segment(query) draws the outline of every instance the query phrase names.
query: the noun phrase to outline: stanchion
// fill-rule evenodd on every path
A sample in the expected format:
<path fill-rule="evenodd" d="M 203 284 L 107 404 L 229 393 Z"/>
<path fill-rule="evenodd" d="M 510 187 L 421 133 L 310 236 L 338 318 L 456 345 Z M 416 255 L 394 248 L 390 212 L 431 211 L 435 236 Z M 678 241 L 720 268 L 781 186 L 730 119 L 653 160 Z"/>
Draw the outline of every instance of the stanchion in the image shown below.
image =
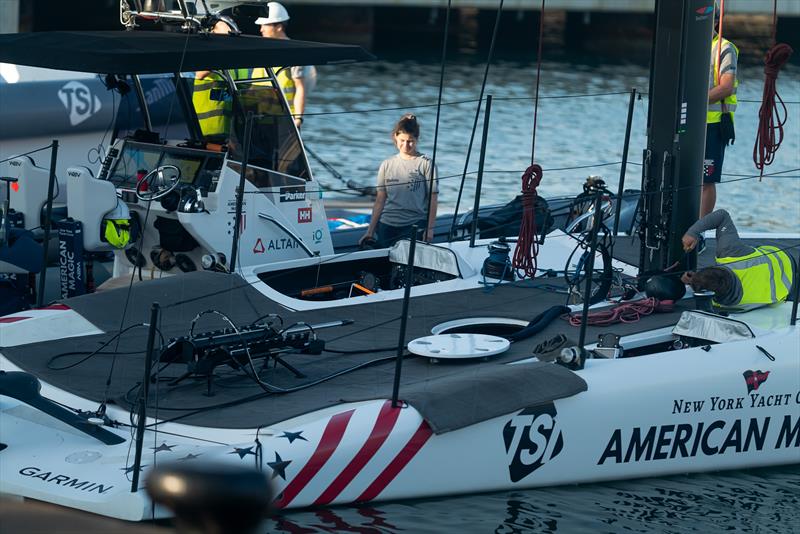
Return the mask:
<path fill-rule="evenodd" d="M 58 140 L 53 140 L 52 145 L 50 167 L 50 172 L 48 184 L 48 191 L 44 224 L 43 256 L 42 269 L 39 279 L 36 306 L 39 308 L 43 308 L 48 257 L 48 252 L 51 228 L 51 222 L 54 186 L 56 179 L 56 168 L 58 148 Z"/>
<path fill-rule="evenodd" d="M 636 88 L 631 88 L 628 110 L 621 165 L 617 195 L 617 206 L 615 212 L 613 231 L 614 239 L 618 235 L 619 225 L 622 205 L 627 162 L 628 156 L 634 106 L 636 95 Z M 615 239 L 612 243 L 611 251 L 613 256 L 613 245 Z"/>
<path fill-rule="evenodd" d="M 244 144 L 242 158 L 239 184 L 236 194 L 236 200 L 235 219 L 233 223 L 233 234 L 229 273 L 234 273 L 236 265 L 243 207 L 243 199 L 249 153 L 252 131 L 253 113 L 249 112 L 246 118 L 244 133 Z"/>
<path fill-rule="evenodd" d="M 578 346 L 581 354 L 585 354 L 584 344 L 585 340 L 588 317 L 588 310 L 590 305 L 595 256 L 597 247 L 597 240 L 602 218 L 601 208 L 602 196 L 602 190 L 595 191 L 594 219 L 590 237 L 590 245 L 589 252 L 585 267 L 586 284 L 583 299 L 583 305 L 581 323 Z"/>
<path fill-rule="evenodd" d="M 482 139 L 479 160 L 479 164 L 476 185 L 476 189 L 473 210 L 473 217 L 471 226 L 470 243 L 471 248 L 475 246 L 475 241 L 480 203 L 480 197 L 481 193 L 486 149 L 488 138 L 488 132 L 492 102 L 492 96 L 490 93 L 487 97 L 483 127 Z"/>
<path fill-rule="evenodd" d="M 392 406 L 396 408 L 399 407 L 398 400 L 402 363 L 405 346 L 405 338 L 411 287 L 413 282 L 413 273 L 418 226 L 414 225 L 411 230 L 409 253 L 405 282 L 400 331 L 398 343 L 392 399 Z"/>
<path fill-rule="evenodd" d="M 137 408 L 137 423 L 135 447 L 135 452 L 132 475 L 131 492 L 135 493 L 138 489 L 139 478 L 146 420 L 146 410 L 149 394 L 149 389 L 153 357 L 153 349 L 160 308 L 158 302 L 153 302 L 151 309 L 151 313 L 148 333 L 147 346 L 141 392 Z"/>

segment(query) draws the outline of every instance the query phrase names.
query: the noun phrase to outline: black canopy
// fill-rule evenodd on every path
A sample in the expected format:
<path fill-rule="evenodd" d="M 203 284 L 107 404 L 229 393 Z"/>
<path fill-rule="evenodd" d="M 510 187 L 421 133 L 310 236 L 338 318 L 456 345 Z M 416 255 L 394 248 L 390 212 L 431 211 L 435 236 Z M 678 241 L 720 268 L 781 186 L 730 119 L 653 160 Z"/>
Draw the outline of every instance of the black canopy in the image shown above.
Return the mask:
<path fill-rule="evenodd" d="M 369 60 L 374 58 L 359 46 L 330 44 L 293 40 L 283 40 L 241 35 L 191 34 L 168 32 L 128 31 L 106 31 L 84 32 L 55 31 L 0 35 L 0 62 L 62 70 L 112 74 L 150 74 L 219 69 L 247 68 L 256 66 L 317 65 L 340 62 Z"/>

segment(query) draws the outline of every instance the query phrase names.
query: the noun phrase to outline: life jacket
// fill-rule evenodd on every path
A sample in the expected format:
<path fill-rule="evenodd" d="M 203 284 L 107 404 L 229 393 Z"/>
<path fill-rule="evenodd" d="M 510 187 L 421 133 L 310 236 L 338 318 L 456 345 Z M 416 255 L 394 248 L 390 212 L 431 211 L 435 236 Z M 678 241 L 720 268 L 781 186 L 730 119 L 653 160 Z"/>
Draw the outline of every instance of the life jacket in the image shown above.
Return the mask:
<path fill-rule="evenodd" d="M 774 246 L 761 246 L 755 248 L 751 254 L 739 257 L 730 257 L 716 258 L 717 264 L 730 269 L 740 281 L 742 286 L 742 297 L 737 306 L 760 305 L 776 303 L 786 300 L 791 288 L 793 272 L 791 259 L 787 253 Z"/>
<path fill-rule="evenodd" d="M 230 129 L 230 117 L 232 109 L 232 99 L 228 98 L 223 99 L 219 97 L 228 90 L 227 84 L 221 76 L 215 73 L 211 73 L 203 78 L 194 80 L 192 99 L 196 114 L 204 137 L 219 135 L 227 135 Z M 243 79 L 248 79 L 250 75 L 250 69 L 237 69 L 228 71 L 234 80 Z"/>
<path fill-rule="evenodd" d="M 722 111 L 727 111 L 731 112 L 731 117 L 733 118 L 737 105 L 737 98 L 736 94 L 739 83 L 738 79 L 735 75 L 734 82 L 733 93 L 721 101 L 714 102 L 708 104 L 707 115 L 707 122 L 708 124 L 721 122 Z M 719 39 L 717 35 L 712 39 L 711 54 L 712 73 L 714 86 L 719 85 L 719 74 L 720 66 L 718 62 L 717 50 Z M 731 42 L 723 38 L 721 45 L 722 53 L 729 44 L 733 52 L 738 58 L 739 52 L 737 47 Z M 723 103 L 725 109 L 723 110 Z"/>

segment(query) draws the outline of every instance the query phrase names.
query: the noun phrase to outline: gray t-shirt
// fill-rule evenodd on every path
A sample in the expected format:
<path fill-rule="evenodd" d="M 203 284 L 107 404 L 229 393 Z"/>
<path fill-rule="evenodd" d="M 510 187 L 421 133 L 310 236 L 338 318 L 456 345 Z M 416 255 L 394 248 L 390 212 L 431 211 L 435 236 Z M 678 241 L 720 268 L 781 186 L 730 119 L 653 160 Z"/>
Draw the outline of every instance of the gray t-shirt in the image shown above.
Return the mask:
<path fill-rule="evenodd" d="M 399 154 L 383 161 L 379 169 L 377 185 L 378 189 L 386 192 L 387 198 L 379 222 L 392 226 L 404 226 L 412 224 L 426 218 L 428 201 L 428 188 L 431 177 L 432 162 L 426 155 L 420 155 L 410 159 L 404 159 Z M 433 191 L 438 193 L 438 178 L 434 168 L 433 181 Z"/>
<path fill-rule="evenodd" d="M 715 70 L 717 66 L 717 55 L 719 46 L 719 77 L 729 73 L 737 76 L 738 56 L 736 51 L 729 41 L 723 39 L 722 44 L 718 46 L 719 40 L 713 40 L 711 51 L 711 56 L 709 80 L 709 89 L 713 89 L 718 83 L 718 79 L 715 79 Z"/>

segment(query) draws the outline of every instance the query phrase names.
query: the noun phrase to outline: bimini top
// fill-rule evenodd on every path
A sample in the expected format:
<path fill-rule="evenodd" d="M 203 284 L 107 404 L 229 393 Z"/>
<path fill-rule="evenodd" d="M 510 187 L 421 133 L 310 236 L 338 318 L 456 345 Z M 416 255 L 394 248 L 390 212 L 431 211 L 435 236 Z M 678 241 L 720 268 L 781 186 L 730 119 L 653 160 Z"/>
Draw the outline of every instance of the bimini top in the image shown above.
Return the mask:
<path fill-rule="evenodd" d="M 286 65 L 318 65 L 332 63 L 370 60 L 375 58 L 359 46 L 320 43 L 295 40 L 286 40 L 242 35 L 192 34 L 171 32 L 135 31 L 105 31 L 83 32 L 55 31 L 0 35 L 0 62 L 62 70 L 108 74 L 151 74 L 221 69 L 248 68 L 255 66 Z"/>

